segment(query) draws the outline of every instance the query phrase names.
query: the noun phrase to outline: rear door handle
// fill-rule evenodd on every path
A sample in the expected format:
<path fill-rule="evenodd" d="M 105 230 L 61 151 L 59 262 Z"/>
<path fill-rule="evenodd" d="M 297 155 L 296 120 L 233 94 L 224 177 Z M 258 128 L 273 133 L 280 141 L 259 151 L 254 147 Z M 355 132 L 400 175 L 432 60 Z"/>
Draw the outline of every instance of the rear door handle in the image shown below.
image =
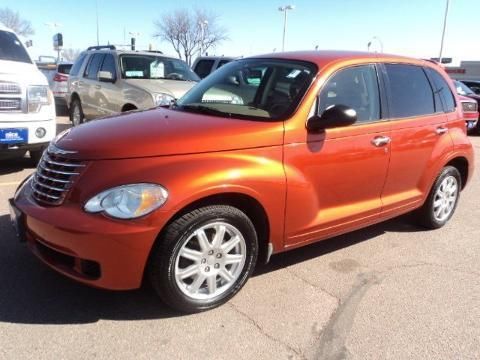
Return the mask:
<path fill-rule="evenodd" d="M 436 129 L 436 133 L 439 135 L 446 134 L 444 133 L 448 132 L 448 128 L 440 126 L 441 127 L 437 127 Z"/>
<path fill-rule="evenodd" d="M 83 86 L 85 83 L 82 81 L 80 81 L 79 80 L 78 85 Z"/>
<path fill-rule="evenodd" d="M 377 136 L 371 140 L 372 145 L 373 145 L 376 147 L 381 147 L 386 145 L 390 143 L 391 142 L 391 138 L 387 136 Z"/>
<path fill-rule="evenodd" d="M 101 89 L 101 86 L 99 85 L 95 85 L 96 90 L 97 89 Z"/>

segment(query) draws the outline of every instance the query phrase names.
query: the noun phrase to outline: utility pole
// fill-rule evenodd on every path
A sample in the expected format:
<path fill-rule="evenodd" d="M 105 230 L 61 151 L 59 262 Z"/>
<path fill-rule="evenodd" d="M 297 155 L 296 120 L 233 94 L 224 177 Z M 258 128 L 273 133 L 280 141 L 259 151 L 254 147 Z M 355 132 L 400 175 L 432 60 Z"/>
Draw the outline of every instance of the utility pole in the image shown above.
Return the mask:
<path fill-rule="evenodd" d="M 447 22 L 449 7 L 449 0 L 446 0 L 446 6 L 444 18 L 442 35 L 441 40 L 440 50 L 439 57 L 439 61 L 440 65 L 442 63 L 442 59 L 444 43 L 444 39 L 446 31 Z"/>
<path fill-rule="evenodd" d="M 287 11 L 290 10 L 294 10 L 296 6 L 292 5 L 284 5 L 286 6 L 281 6 L 277 9 L 280 11 L 284 13 L 284 24 L 283 31 L 282 48 L 282 52 L 285 51 L 285 43 L 287 24 Z"/>

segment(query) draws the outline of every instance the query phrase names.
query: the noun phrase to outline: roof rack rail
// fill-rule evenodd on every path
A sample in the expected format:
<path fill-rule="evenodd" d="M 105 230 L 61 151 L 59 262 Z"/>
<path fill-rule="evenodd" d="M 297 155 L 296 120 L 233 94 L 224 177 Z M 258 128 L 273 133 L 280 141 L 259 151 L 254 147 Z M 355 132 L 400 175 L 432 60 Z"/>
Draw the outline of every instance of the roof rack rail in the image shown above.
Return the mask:
<path fill-rule="evenodd" d="M 156 53 L 163 54 L 163 52 L 159 50 L 143 50 L 143 51 L 152 53 Z"/>
<path fill-rule="evenodd" d="M 99 46 L 91 46 L 86 49 L 89 50 L 96 50 L 107 49 L 114 50 L 117 48 L 113 45 L 101 45 Z"/>

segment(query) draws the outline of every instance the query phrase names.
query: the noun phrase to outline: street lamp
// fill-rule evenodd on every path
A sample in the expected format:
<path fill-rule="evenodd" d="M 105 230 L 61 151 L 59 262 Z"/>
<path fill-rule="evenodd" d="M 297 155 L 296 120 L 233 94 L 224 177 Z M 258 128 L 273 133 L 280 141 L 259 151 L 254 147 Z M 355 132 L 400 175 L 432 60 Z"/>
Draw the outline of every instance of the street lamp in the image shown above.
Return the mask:
<path fill-rule="evenodd" d="M 205 30 L 208 25 L 208 21 L 206 20 L 202 20 L 204 21 L 199 21 L 199 25 L 201 29 L 201 36 L 200 51 L 200 55 L 201 57 L 204 51 L 204 50 Z"/>
<path fill-rule="evenodd" d="M 449 0 L 446 0 L 446 6 L 444 18 L 442 35 L 441 40 L 440 50 L 439 57 L 439 61 L 440 65 L 442 63 L 442 59 L 445 33 L 446 32 L 447 20 L 449 8 Z"/>
<path fill-rule="evenodd" d="M 282 47 L 282 51 L 285 51 L 285 42 L 287 23 L 287 11 L 290 10 L 294 10 L 296 6 L 292 5 L 284 5 L 286 6 L 281 6 L 277 9 L 280 11 L 284 13 L 284 21 L 283 34 Z"/>
<path fill-rule="evenodd" d="M 379 37 L 375 36 L 367 43 L 367 50 L 370 51 L 370 48 L 373 42 L 373 40 L 375 40 L 379 43 L 380 47 L 380 51 L 382 54 L 384 50 L 383 45 L 383 43 L 381 39 Z"/>

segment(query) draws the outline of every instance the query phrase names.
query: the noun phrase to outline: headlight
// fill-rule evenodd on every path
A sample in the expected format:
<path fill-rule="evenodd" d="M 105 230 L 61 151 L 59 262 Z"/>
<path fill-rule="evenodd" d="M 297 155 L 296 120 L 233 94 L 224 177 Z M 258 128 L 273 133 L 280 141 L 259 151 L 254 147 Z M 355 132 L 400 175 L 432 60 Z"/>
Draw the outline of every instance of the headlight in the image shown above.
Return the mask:
<path fill-rule="evenodd" d="M 85 211 L 91 213 L 104 212 L 112 217 L 122 219 L 131 219 L 140 217 L 149 213 L 162 206 L 166 201 L 168 197 L 168 191 L 160 185 L 143 183 L 141 184 L 130 184 L 117 187 L 104 191 L 90 199 L 84 207 Z"/>
<path fill-rule="evenodd" d="M 38 85 L 34 86 L 29 86 L 27 90 L 28 108 L 28 112 L 38 112 L 43 105 L 49 105 L 53 103 L 53 95 L 50 90 L 48 86 Z"/>
<path fill-rule="evenodd" d="M 156 93 L 158 94 L 153 94 L 155 106 L 162 106 L 169 105 L 176 99 L 172 96 L 167 94 L 161 93 Z"/>

